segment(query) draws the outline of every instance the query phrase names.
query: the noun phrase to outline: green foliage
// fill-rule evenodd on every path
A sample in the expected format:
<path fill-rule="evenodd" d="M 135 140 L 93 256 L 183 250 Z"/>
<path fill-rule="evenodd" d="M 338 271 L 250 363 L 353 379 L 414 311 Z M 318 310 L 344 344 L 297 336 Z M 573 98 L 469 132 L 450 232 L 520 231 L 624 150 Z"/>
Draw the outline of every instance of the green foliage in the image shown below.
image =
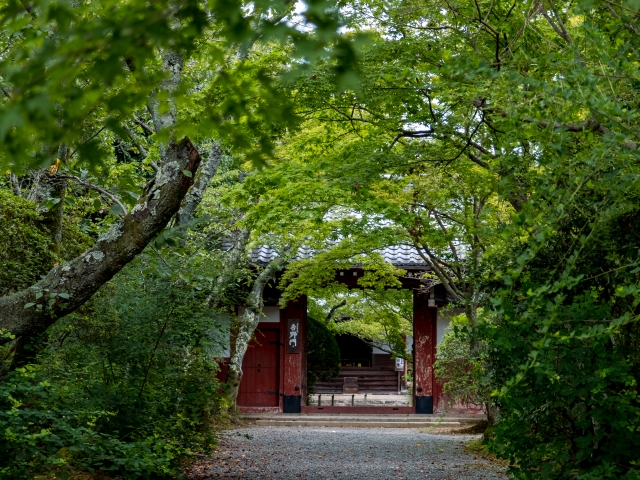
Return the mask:
<path fill-rule="evenodd" d="M 116 432 L 106 433 L 97 427 L 96 422 L 109 422 L 116 413 L 108 410 L 102 410 L 99 399 L 84 398 L 84 405 L 77 405 L 78 398 L 69 399 L 76 393 L 51 382 L 42 367 L 28 366 L 12 373 L 0 387 L 0 429 L 4 432 L 0 442 L 4 453 L 0 467 L 0 479 L 33 478 L 33 473 L 52 470 L 61 473 L 71 467 L 93 470 L 100 469 L 120 474 L 125 478 L 147 478 L 175 474 L 175 460 L 184 453 L 184 447 L 174 439 L 166 439 L 162 432 L 146 432 L 149 436 L 139 435 L 130 439 L 122 439 Z"/>
<path fill-rule="evenodd" d="M 15 195 L 0 187 L 0 236 L 8 241 L 0 242 L 0 296 L 30 286 L 53 267 L 54 263 L 75 257 L 90 245 L 90 239 L 80 231 L 74 221 L 69 218 L 64 219 L 63 230 L 62 259 L 53 252 L 52 229 L 52 222 L 46 219 L 36 211 L 36 204 Z"/>
<path fill-rule="evenodd" d="M 0 115 L 1 163 L 21 174 L 28 166 L 47 165 L 62 142 L 78 153 L 64 167 L 87 179 L 81 169 L 90 163 L 95 181 L 132 200 L 150 174 L 164 135 L 221 138 L 239 154 L 202 207 L 211 223 L 188 227 L 203 242 L 193 251 L 179 228 L 166 231 L 155 241 L 163 256 L 145 255 L 89 306 L 53 328 L 39 369 L 21 371 L 6 384 L 2 417 L 32 450 L 19 450 L 19 440 L 5 439 L 12 470 L 54 464 L 70 457 L 56 445 L 82 445 L 71 462 L 94 462 L 89 445 L 109 445 L 110 459 L 98 465 L 131 476 L 166 474 L 188 445 L 206 445 L 197 428 L 177 427 L 180 419 L 203 426 L 218 400 L 211 379 L 214 336 L 207 292 L 237 302 L 250 274 L 234 272 L 231 288 L 221 294 L 214 281 L 226 261 L 216 248 L 230 227 L 252 229 L 254 244 L 307 245 L 319 254 L 291 265 L 283 280 L 286 300 L 307 293 L 318 299 L 319 318 L 344 298 L 346 322 L 332 320 L 329 329 L 392 345 L 394 355 L 404 355 L 402 335 L 410 332 L 411 302 L 391 290 L 401 272 L 384 264 L 374 252 L 388 245 L 412 245 L 432 262 L 428 282 L 442 282 L 459 305 L 466 307 L 469 324 L 446 336 L 436 368 L 454 398 L 486 402 L 500 412 L 490 449 L 510 462 L 515 478 L 638 478 L 639 422 L 640 323 L 639 90 L 640 18 L 637 1 L 523 2 L 464 0 L 452 4 L 429 0 L 358 0 L 341 3 L 343 19 L 331 1 L 309 1 L 302 16 L 312 35 L 293 27 L 290 2 L 154 2 L 118 0 L 105 2 L 7 2 L 0 19 Z M 3 281 L 25 286 L 57 260 L 50 255 L 47 231 L 29 205 L 4 194 L 2 214 L 0 230 L 20 244 L 2 249 Z M 184 82 L 173 93 L 179 116 L 175 131 L 143 136 L 149 159 L 126 138 L 122 125 L 141 133 L 132 115 L 144 116 L 149 97 L 166 78 L 157 52 L 178 51 L 185 57 Z M 71 197 L 88 217 L 85 230 L 96 234 L 113 220 L 97 194 L 75 191 Z M 361 282 L 374 293 L 352 293 L 335 283 L 335 272 L 360 262 L 368 273 Z M 142 452 L 150 437 L 170 440 L 179 453 L 146 454 L 142 471 L 128 462 L 126 448 Z M 276 152 L 270 168 L 237 182 L 240 172 L 253 169 L 249 161 Z M 121 141 L 130 147 L 113 162 L 106 161 L 112 144 Z M 359 73 L 358 88 L 342 88 Z M 165 92 L 157 98 L 165 109 L 171 101 Z M 16 406 L 9 394 L 38 413 Z M 350 32 L 339 36 L 343 20 Z M 351 42 L 361 34 L 368 42 Z"/>
<path fill-rule="evenodd" d="M 283 299 L 294 299 L 303 294 L 312 295 L 329 291 L 338 292 L 346 292 L 347 288 L 335 280 L 338 270 L 347 270 L 356 262 L 361 263 L 364 273 L 362 277 L 358 278 L 358 284 L 368 288 L 398 287 L 400 283 L 397 278 L 403 271 L 385 262 L 379 254 L 361 255 L 362 245 L 354 242 L 343 242 L 348 245 L 338 245 L 325 252 L 317 252 L 312 259 L 299 260 L 291 263 L 282 277 L 281 284 L 284 289 Z M 357 254 L 353 250 L 357 248 Z"/>
<path fill-rule="evenodd" d="M 313 394 L 315 385 L 318 380 L 326 381 L 338 375 L 341 364 L 341 357 L 339 348 L 334 335 L 325 325 L 321 320 L 318 320 L 312 316 L 308 316 L 307 347 L 307 386 L 309 394 Z"/>
<path fill-rule="evenodd" d="M 465 316 L 452 317 L 451 322 L 445 331 L 443 341 L 438 344 L 437 359 L 434 365 L 435 374 L 439 381 L 444 383 L 443 388 L 443 393 L 448 396 L 452 403 L 484 405 L 490 401 L 491 386 L 483 376 L 487 353 L 487 342 L 474 342 L 470 339 L 468 327 L 469 323 Z"/>
<path fill-rule="evenodd" d="M 177 251 L 165 250 L 162 257 L 154 253 L 143 255 L 121 273 L 85 306 L 50 329 L 48 346 L 38 357 L 38 365 L 17 371 L 0 385 L 0 448 L 4 453 L 0 467 L 5 478 L 28 478 L 31 472 L 73 468 L 111 472 L 123 478 L 174 478 L 183 458 L 212 448 L 217 443 L 212 429 L 214 418 L 222 407 L 216 360 L 222 352 L 227 329 L 211 318 L 220 318 L 219 313 L 206 307 L 204 287 L 210 281 L 203 274 L 209 265 L 193 252 L 185 258 Z"/>
<path fill-rule="evenodd" d="M 56 257 L 51 248 L 51 239 L 50 232 L 43 228 L 41 216 L 36 213 L 34 204 L 0 189 L 0 210 L 3 214 L 0 218 L 0 234 L 4 238 L 13 240 L 1 242 L 0 261 L 3 267 L 0 272 L 0 290 L 2 294 L 21 289 L 31 285 L 41 275 L 47 272 L 56 261 Z"/>
<path fill-rule="evenodd" d="M 638 288 L 640 117 L 638 90 L 639 14 L 637 3 L 585 2 L 520 3 L 487 1 L 435 2 L 362 0 L 348 3 L 348 22 L 353 31 L 367 31 L 370 41 L 360 50 L 360 90 L 336 94 L 331 91 L 331 74 L 319 64 L 310 78 L 300 80 L 294 93 L 308 116 L 307 129 L 296 133 L 281 151 L 298 162 L 277 170 L 295 180 L 298 188 L 287 191 L 313 210 L 323 208 L 332 235 L 369 246 L 368 234 L 376 228 L 387 233 L 382 244 L 415 243 L 434 260 L 437 281 L 449 285 L 460 306 L 486 306 L 482 319 L 469 314 L 470 326 L 462 334 L 471 347 L 472 376 L 465 375 L 461 360 L 466 350 L 450 352 L 461 396 L 473 396 L 474 384 L 493 390 L 491 407 L 499 410 L 492 450 L 512 463 L 511 472 L 516 478 L 638 478 L 638 396 L 639 349 Z M 311 286 L 310 276 L 301 283 Z"/>
<path fill-rule="evenodd" d="M 638 365 L 633 358 L 638 351 L 628 351 L 628 342 L 637 342 L 626 333 L 622 321 L 611 319 L 611 308 L 594 294 L 579 295 L 556 310 L 557 320 L 549 330 L 545 329 L 549 313 L 527 304 L 515 318 L 507 314 L 481 330 L 481 334 L 493 347 L 487 372 L 496 386 L 504 385 L 495 394 L 500 410 L 500 419 L 494 431 L 495 437 L 491 444 L 492 452 L 518 465 L 511 468 L 520 478 L 575 478 L 575 472 L 579 472 L 579 478 L 638 478 L 637 451 L 640 446 L 640 404 L 638 394 Z"/>
<path fill-rule="evenodd" d="M 465 444 L 463 448 L 465 452 L 471 454 L 475 456 L 481 457 L 491 462 L 498 463 L 506 467 L 507 463 L 503 460 L 498 459 L 495 455 L 490 452 L 488 448 L 487 443 L 484 439 L 478 438 L 471 441 Z M 485 425 L 481 424 L 477 426 L 481 428 Z M 475 433 L 480 433 L 481 429 L 480 431 Z"/>
<path fill-rule="evenodd" d="M 158 52 L 175 52 L 185 59 L 185 75 L 182 84 L 172 92 L 179 107 L 190 113 L 176 127 L 176 136 L 216 135 L 233 139 L 238 148 L 247 145 L 255 161 L 271 150 L 270 125 L 290 122 L 293 116 L 272 84 L 273 69 L 230 60 L 244 55 L 258 39 L 265 44 L 289 44 L 289 68 L 299 73 L 311 63 L 323 60 L 332 64 L 331 68 L 343 85 L 353 79 L 352 65 L 356 55 L 351 40 L 339 34 L 342 21 L 333 3 L 322 0 L 310 1 L 299 15 L 305 23 L 306 32 L 281 19 L 292 13 L 290 2 L 266 0 L 254 2 L 178 0 L 149 3 L 136 0 L 111 0 L 98 3 L 36 0 L 25 7 L 20 1 L 10 0 L 4 4 L 0 14 L 0 47 L 4 53 L 0 63 L 0 76 L 4 95 L 0 100 L 0 139 L 5 147 L 0 157 L 0 164 L 22 174 L 26 168 L 49 166 L 60 144 L 73 146 L 84 165 L 96 166 L 109 157 L 109 150 L 100 140 L 110 134 L 127 139 L 124 123 L 144 108 L 153 95 L 163 111 L 173 102 L 167 92 L 157 95 L 157 88 L 168 76 Z"/>
<path fill-rule="evenodd" d="M 402 358 L 409 358 L 406 348 L 405 336 L 412 336 L 412 321 L 413 311 L 412 292 L 408 290 L 384 289 L 378 289 L 372 290 L 365 289 L 351 291 L 347 294 L 330 297 L 327 306 L 337 304 L 341 298 L 347 303 L 337 311 L 329 324 L 330 328 L 334 334 L 349 334 L 354 335 L 379 348 L 383 348 L 395 357 Z"/>
<path fill-rule="evenodd" d="M 539 140 L 542 150 L 536 161 L 540 167 L 527 172 L 526 182 L 530 185 L 530 198 L 504 232 L 505 238 L 519 238 L 508 249 L 494 255 L 494 270 L 489 280 L 493 290 L 494 314 L 478 334 L 492 346 L 487 373 L 495 388 L 495 400 L 500 409 L 500 421 L 496 427 L 492 450 L 513 463 L 512 471 L 521 478 L 637 478 L 640 474 L 636 452 L 640 443 L 640 402 L 638 397 L 640 324 L 637 317 L 638 293 L 638 246 L 640 227 L 638 220 L 638 155 L 605 136 L 597 137 L 587 134 L 572 138 L 560 131 L 547 140 Z M 588 105 L 594 115 L 604 115 L 616 102 L 614 89 L 611 96 L 597 105 Z M 583 82 L 572 77 L 567 83 L 563 96 L 570 98 L 570 105 L 578 101 L 574 89 Z M 603 19 L 592 17 L 596 24 Z"/>

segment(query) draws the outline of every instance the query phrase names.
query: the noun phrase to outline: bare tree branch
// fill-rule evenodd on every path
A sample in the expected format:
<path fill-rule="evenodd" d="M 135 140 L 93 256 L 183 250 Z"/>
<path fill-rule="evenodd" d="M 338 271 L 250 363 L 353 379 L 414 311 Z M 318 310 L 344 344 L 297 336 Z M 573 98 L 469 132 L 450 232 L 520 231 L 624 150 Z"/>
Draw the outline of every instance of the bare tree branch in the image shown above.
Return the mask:
<path fill-rule="evenodd" d="M 539 9 L 541 13 L 556 32 L 566 43 L 570 45 L 573 43 L 552 0 L 548 0 L 550 6 L 554 14 L 557 24 L 553 20 L 543 8 Z M 542 2 L 541 3 L 541 7 L 543 7 Z"/>
<path fill-rule="evenodd" d="M 452 280 L 443 270 L 439 268 L 436 264 L 429 256 L 424 254 L 423 250 L 416 240 L 414 238 L 414 246 L 419 254 L 436 275 L 439 279 L 447 291 L 456 301 L 460 302 L 464 302 L 464 296 L 459 292 L 455 286 L 455 284 Z"/>
<path fill-rule="evenodd" d="M 445 235 L 448 235 L 448 232 L 444 224 L 436 211 L 433 211 L 434 217 L 436 221 Z M 453 241 L 449 241 L 450 249 L 455 260 L 459 265 L 460 260 L 456 249 Z M 459 278 L 463 278 L 458 264 L 455 269 Z"/>
<path fill-rule="evenodd" d="M 453 266 L 440 258 L 431 251 L 424 242 L 420 242 L 420 244 L 435 266 L 442 271 L 443 275 L 454 285 L 453 288 L 460 294 L 462 294 L 455 284 L 455 279 L 451 277 L 447 271 L 447 269 L 460 279 L 462 281 L 462 277 L 455 270 Z"/>
<path fill-rule="evenodd" d="M 337 310 L 342 307 L 346 305 L 346 300 L 342 300 L 341 302 L 337 304 L 332 307 L 331 308 L 325 319 L 325 324 L 328 325 L 331 319 Z"/>
<path fill-rule="evenodd" d="M 480 158 L 468 151 L 466 151 L 465 154 L 470 160 L 483 168 L 488 169 L 489 169 L 489 164 Z"/>
<path fill-rule="evenodd" d="M 598 122 L 594 120 L 587 120 L 575 123 L 563 123 L 544 121 L 525 120 L 526 123 L 536 123 L 539 127 L 544 128 L 550 127 L 555 130 L 562 130 L 577 133 L 588 131 L 596 132 L 605 135 L 610 133 L 609 129 Z M 638 149 L 638 143 L 630 140 L 625 140 L 622 144 L 625 148 L 632 149 Z"/>
<path fill-rule="evenodd" d="M 16 175 L 12 172 L 9 173 L 9 174 L 12 187 L 13 191 L 16 196 L 18 196 L 22 197 L 22 193 L 18 179 Z"/>
<path fill-rule="evenodd" d="M 80 145 L 84 145 L 100 134 L 103 131 L 108 127 L 104 126 L 99 129 Z M 80 147 L 77 147 L 76 149 L 71 152 L 67 158 L 69 158 L 73 157 Z M 63 159 L 63 160 L 67 161 L 64 159 Z"/>
<path fill-rule="evenodd" d="M 162 165 L 157 175 L 147 183 L 134 208 L 97 240 L 94 246 L 81 255 L 62 265 L 56 266 L 41 280 L 27 289 L 0 298 L 0 328 L 19 338 L 19 344 L 13 359 L 15 364 L 17 358 L 27 353 L 28 344 L 37 339 L 60 318 L 73 312 L 87 301 L 101 287 L 137 256 L 166 225 L 179 210 L 181 202 L 191 186 L 201 160 L 199 153 L 187 137 L 178 142 L 171 134 L 166 145 L 162 145 L 161 152 Z M 173 92 L 178 88 L 182 69 L 163 61 L 164 69 L 170 69 L 170 83 L 163 82 L 159 88 Z M 172 104 L 170 110 L 174 115 L 165 116 L 155 126 L 158 131 L 172 127 L 175 123 L 176 105 Z M 178 55 L 173 54 L 171 58 L 182 58 Z M 5 343 L 9 340 L 4 338 L 0 343 Z"/>
<path fill-rule="evenodd" d="M 147 157 L 148 154 L 146 150 L 143 145 L 139 142 L 138 137 L 130 128 L 125 125 L 123 125 L 123 129 L 125 130 L 136 147 L 140 153 L 142 155 L 143 159 Z M 157 170 L 157 164 L 154 168 Z"/>
<path fill-rule="evenodd" d="M 122 202 L 114 195 L 109 192 L 103 188 L 96 185 L 88 182 L 76 176 L 63 174 L 57 174 L 56 177 L 66 179 L 71 179 L 75 181 L 81 185 L 85 187 L 96 191 L 100 193 L 108 198 L 113 202 L 117 204 L 122 210 L 121 214 L 123 217 L 127 215 L 128 211 Z"/>
<path fill-rule="evenodd" d="M 134 117 L 134 122 L 139 125 L 151 135 L 155 133 L 151 127 L 146 123 L 139 118 L 138 117 Z"/>

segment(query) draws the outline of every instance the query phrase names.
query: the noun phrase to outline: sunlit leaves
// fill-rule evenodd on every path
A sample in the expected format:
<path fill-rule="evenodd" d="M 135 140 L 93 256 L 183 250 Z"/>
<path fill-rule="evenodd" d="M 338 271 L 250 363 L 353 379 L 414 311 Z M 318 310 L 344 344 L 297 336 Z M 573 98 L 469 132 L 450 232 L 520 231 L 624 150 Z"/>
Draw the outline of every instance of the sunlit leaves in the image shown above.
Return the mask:
<path fill-rule="evenodd" d="M 104 126 L 120 137 L 124 135 L 121 124 L 130 120 L 133 113 L 145 109 L 151 95 L 189 109 L 196 105 L 189 98 L 202 82 L 218 81 L 222 88 L 222 101 L 199 104 L 177 127 L 177 134 L 193 136 L 202 131 L 230 137 L 237 145 L 257 142 L 247 150 L 252 161 L 262 161 L 271 151 L 271 140 L 267 134 L 248 134 L 262 129 L 261 123 L 291 122 L 292 114 L 282 104 L 266 71 L 254 68 L 249 77 L 233 70 L 244 68 L 247 52 L 256 42 L 265 44 L 271 41 L 291 47 L 288 69 L 297 64 L 306 65 L 321 58 L 335 58 L 342 77 L 350 74 L 355 55 L 350 40 L 339 35 L 340 16 L 330 3 L 323 1 L 311 2 L 307 11 L 300 13 L 307 25 L 303 30 L 285 21 L 293 8 L 286 2 L 255 2 L 251 5 L 233 1 L 202 2 L 194 0 L 162 1 L 149 4 L 135 0 L 111 0 L 104 2 L 31 2 L 27 9 L 21 2 L 10 1 L 2 11 L 0 19 L 0 42 L 4 52 L 0 60 L 0 78 L 5 96 L 1 104 L 0 139 L 5 147 L 0 161 L 19 173 L 24 167 L 47 166 L 60 143 L 71 145 L 83 161 L 94 165 L 107 157 L 95 141 L 95 132 Z M 213 75 L 185 78 L 170 100 L 158 88 L 166 77 L 159 60 L 159 52 L 167 50 L 177 51 L 196 68 L 208 68 Z M 190 123 L 185 119 L 199 114 L 202 125 Z M 192 63 L 205 60 L 213 61 L 209 65 Z M 240 53 L 239 62 L 231 59 Z M 282 74 L 272 69 L 271 74 Z"/>

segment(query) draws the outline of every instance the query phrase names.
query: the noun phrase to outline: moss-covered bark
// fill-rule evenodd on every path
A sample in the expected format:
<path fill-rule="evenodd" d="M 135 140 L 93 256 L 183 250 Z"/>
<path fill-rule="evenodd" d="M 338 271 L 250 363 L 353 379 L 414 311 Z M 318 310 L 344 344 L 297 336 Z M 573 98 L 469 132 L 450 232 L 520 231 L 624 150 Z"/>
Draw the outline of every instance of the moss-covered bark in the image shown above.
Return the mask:
<path fill-rule="evenodd" d="M 58 318 L 72 312 L 88 300 L 103 284 L 109 280 L 137 255 L 147 245 L 178 211 L 181 203 L 191 184 L 200 163 L 200 156 L 189 139 L 185 138 L 179 142 L 171 141 L 165 151 L 163 164 L 155 178 L 150 181 L 133 209 L 96 242 L 94 246 L 73 260 L 55 267 L 41 280 L 32 286 L 11 295 L 0 298 L 0 328 L 18 337 L 38 337 Z"/>

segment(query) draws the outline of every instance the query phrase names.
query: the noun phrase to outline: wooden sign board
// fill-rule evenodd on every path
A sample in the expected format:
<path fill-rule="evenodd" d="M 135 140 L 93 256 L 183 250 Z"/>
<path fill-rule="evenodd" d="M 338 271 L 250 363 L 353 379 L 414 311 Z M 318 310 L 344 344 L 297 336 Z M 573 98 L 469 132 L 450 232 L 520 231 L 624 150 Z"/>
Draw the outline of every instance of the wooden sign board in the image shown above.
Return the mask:
<path fill-rule="evenodd" d="M 343 393 L 358 393 L 358 388 L 357 377 L 344 377 Z"/>
<path fill-rule="evenodd" d="M 288 319 L 287 324 L 287 331 L 285 339 L 286 345 L 286 352 L 289 354 L 296 354 L 300 353 L 300 319 Z"/>

